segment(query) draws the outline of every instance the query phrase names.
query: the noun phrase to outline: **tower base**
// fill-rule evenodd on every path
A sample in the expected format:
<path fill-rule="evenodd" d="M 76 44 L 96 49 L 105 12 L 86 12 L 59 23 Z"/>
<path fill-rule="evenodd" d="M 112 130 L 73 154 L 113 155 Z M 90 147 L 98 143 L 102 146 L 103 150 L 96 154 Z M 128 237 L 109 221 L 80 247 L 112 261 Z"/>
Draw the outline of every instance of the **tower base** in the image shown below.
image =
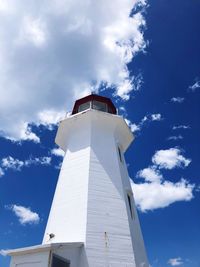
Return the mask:
<path fill-rule="evenodd" d="M 142 267 L 147 267 L 147 265 L 143 265 L 137 266 L 133 263 L 133 264 L 121 262 L 115 262 L 105 258 L 100 262 L 95 262 L 95 259 L 92 260 L 92 266 L 91 266 L 86 255 L 87 254 L 87 250 L 83 242 L 77 242 L 73 243 L 59 243 L 45 244 L 29 247 L 12 250 L 7 251 L 7 255 L 11 256 L 11 262 L 10 267 Z"/>
<path fill-rule="evenodd" d="M 77 243 L 56 243 L 45 245 L 40 245 L 29 247 L 18 249 L 7 251 L 7 255 L 11 256 L 11 262 L 10 267 L 76 267 L 80 266 L 80 256 L 84 248 L 83 243 Z"/>

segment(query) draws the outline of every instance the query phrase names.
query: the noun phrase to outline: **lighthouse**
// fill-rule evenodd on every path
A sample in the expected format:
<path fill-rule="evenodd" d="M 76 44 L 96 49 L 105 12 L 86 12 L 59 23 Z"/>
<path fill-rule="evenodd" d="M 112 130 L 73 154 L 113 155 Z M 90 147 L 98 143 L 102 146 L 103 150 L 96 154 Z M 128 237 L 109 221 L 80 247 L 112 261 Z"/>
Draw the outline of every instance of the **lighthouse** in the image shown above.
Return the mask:
<path fill-rule="evenodd" d="M 71 115 L 65 118 L 60 122 L 56 137 L 55 142 L 65 153 L 50 211 L 43 240 L 41 245 L 12 250 L 7 253 L 11 256 L 11 267 L 149 267 L 139 222 L 124 155 L 134 138 L 132 133 L 123 118 L 117 114 L 116 108 L 109 98 L 92 94 L 76 101 Z"/>

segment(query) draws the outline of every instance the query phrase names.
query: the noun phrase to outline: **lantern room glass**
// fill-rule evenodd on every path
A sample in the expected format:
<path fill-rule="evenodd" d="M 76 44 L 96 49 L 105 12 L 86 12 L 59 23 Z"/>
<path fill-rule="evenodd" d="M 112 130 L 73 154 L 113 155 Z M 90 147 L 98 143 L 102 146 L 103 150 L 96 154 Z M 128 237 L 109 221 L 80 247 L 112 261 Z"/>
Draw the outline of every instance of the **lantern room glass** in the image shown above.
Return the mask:
<path fill-rule="evenodd" d="M 91 101 L 88 101 L 88 102 L 81 104 L 78 109 L 78 112 L 81 112 L 90 108 L 91 106 Z"/>
<path fill-rule="evenodd" d="M 107 104 L 106 103 L 95 100 L 91 100 L 93 101 L 89 101 L 79 105 L 78 110 L 78 112 L 81 112 L 91 108 L 92 109 L 100 111 L 112 113 L 110 109 L 109 109 Z"/>
<path fill-rule="evenodd" d="M 99 101 L 93 100 L 92 103 L 92 107 L 93 109 L 105 112 L 107 112 L 107 104 Z"/>

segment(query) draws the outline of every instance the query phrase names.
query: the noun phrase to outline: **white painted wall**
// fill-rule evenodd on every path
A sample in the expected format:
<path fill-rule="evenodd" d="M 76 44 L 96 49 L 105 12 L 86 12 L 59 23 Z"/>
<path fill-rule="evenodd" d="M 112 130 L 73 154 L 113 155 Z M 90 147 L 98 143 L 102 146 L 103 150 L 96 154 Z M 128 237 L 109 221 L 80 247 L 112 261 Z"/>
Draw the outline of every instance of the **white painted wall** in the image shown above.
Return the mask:
<path fill-rule="evenodd" d="M 43 241 L 43 243 L 56 242 L 80 242 L 85 240 L 85 236 L 87 213 L 88 182 L 90 154 L 90 126 L 88 118 L 84 122 L 79 118 L 77 118 L 69 129 L 70 133 L 67 150 L 63 162 L 58 181 L 52 205 L 46 229 Z M 49 238 L 49 233 L 53 233 L 55 236 L 51 241 Z"/>
<path fill-rule="evenodd" d="M 138 218 L 135 206 L 133 200 L 135 219 L 133 220 L 130 215 L 126 192 L 131 190 L 126 164 L 119 161 L 119 157 L 117 149 L 118 143 L 124 152 L 131 142 L 133 138 L 131 133 L 123 119 L 118 116 L 94 110 L 89 110 L 65 119 L 61 124 L 57 136 L 57 143 L 66 151 L 51 209 L 43 241 L 44 244 L 51 242 L 84 242 L 85 246 L 80 255 L 80 264 L 76 267 L 98 267 L 102 266 L 125 267 L 145 267 L 149 266 L 147 260 Z M 56 235 L 53 239 L 49 240 L 49 233 Z"/>
<path fill-rule="evenodd" d="M 67 245 L 69 244 L 65 245 L 61 244 L 62 245 L 55 246 L 54 248 L 50 247 L 49 248 L 44 250 L 41 245 L 40 251 L 34 249 L 30 250 L 30 248 L 24 249 L 24 251 L 22 252 L 16 252 L 12 257 L 10 267 L 51 267 L 51 258 L 53 254 L 54 254 L 63 258 L 69 261 L 70 261 L 70 267 L 78 267 L 80 262 L 80 258 L 81 250 L 84 248 L 81 246 L 74 246 L 73 244 Z"/>
<path fill-rule="evenodd" d="M 43 252 L 41 252 L 30 254 L 19 255 L 13 256 L 11 260 L 10 267 L 48 267 L 49 257 L 49 252 L 47 251 Z"/>
<path fill-rule="evenodd" d="M 130 231 L 133 242 L 132 241 L 134 253 L 135 256 L 136 266 L 146 267 L 149 266 L 145 248 L 139 220 L 135 203 L 134 198 L 134 194 L 133 194 L 128 173 L 126 164 L 124 158 L 124 162 L 123 164 L 119 164 L 120 168 L 121 177 L 124 190 L 127 212 L 129 223 Z M 132 193 L 132 200 L 133 214 L 133 218 L 132 219 L 131 215 L 128 202 L 127 193 L 131 193 L 130 192 Z"/>

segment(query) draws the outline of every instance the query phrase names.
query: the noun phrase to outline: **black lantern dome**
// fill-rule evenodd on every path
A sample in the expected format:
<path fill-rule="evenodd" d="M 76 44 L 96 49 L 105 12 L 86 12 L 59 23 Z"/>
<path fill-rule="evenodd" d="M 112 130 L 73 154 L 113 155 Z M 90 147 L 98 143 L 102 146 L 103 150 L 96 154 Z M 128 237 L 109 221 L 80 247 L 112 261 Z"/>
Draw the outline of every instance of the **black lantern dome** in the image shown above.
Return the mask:
<path fill-rule="evenodd" d="M 76 101 L 73 108 L 72 114 L 75 114 L 83 111 L 88 109 L 92 109 L 101 111 L 113 114 L 117 114 L 116 108 L 115 107 L 111 100 L 109 98 L 98 95 L 92 94 L 90 95 L 89 95 Z"/>

